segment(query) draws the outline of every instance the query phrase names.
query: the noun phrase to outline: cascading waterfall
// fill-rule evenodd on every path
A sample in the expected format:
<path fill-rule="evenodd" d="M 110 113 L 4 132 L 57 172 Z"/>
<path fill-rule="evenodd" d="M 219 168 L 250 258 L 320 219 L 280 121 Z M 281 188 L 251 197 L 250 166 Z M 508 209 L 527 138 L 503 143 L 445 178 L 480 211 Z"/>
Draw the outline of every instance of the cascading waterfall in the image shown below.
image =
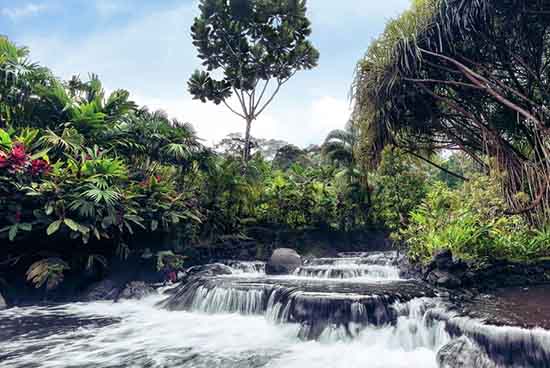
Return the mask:
<path fill-rule="evenodd" d="M 339 258 L 310 259 L 291 276 L 265 276 L 265 265 L 260 262 L 224 261 L 234 272 L 230 275 L 197 278 L 172 290 L 168 296 L 157 295 L 143 301 L 76 303 L 60 306 L 16 308 L 0 312 L 0 366 L 5 367 L 147 367 L 298 368 L 345 367 L 394 368 L 417 367 L 428 368 L 453 367 L 451 360 L 463 362 L 463 367 L 497 368 L 504 367 L 550 367 L 550 335 L 547 331 L 492 327 L 450 312 L 446 304 L 435 296 L 433 290 L 416 281 L 399 279 L 396 269 L 393 265 L 395 253 L 342 254 Z"/>

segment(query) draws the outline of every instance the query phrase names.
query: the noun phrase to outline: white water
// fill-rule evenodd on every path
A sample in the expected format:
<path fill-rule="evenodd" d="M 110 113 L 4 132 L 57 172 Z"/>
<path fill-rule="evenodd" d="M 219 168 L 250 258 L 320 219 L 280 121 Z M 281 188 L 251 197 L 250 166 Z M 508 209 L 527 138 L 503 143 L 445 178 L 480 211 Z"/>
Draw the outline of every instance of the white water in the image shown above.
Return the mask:
<path fill-rule="evenodd" d="M 395 307 L 401 314 L 394 326 L 358 328 L 345 331 L 340 327 L 326 328 L 317 341 L 304 341 L 298 338 L 299 325 L 290 323 L 282 324 L 270 319 L 268 315 L 244 315 L 223 313 L 216 300 L 203 301 L 204 305 L 195 308 L 209 313 L 170 311 L 154 306 L 162 298 L 158 295 L 141 301 L 78 303 L 55 307 L 14 308 L 0 313 L 0 366 L 8 368 L 57 367 L 71 367 L 110 368 L 119 367 L 246 368 L 250 367 L 283 368 L 410 368 L 436 368 L 436 351 L 449 340 L 441 321 L 433 324 L 425 320 L 426 300 L 418 299 Z M 21 332 L 3 340 L 4 333 L 14 326 L 23 326 Z M 98 323 L 104 317 L 115 321 Z M 255 308 L 248 304 L 246 308 Z"/>
<path fill-rule="evenodd" d="M 303 342 L 296 337 L 298 326 L 290 324 L 284 325 L 275 324 L 260 316 L 243 316 L 235 314 L 220 314 L 214 315 L 183 312 L 171 312 L 153 307 L 159 297 L 137 302 L 131 301 L 116 303 L 105 302 L 72 304 L 55 308 L 17 308 L 0 313 L 0 318 L 20 318 L 24 316 L 45 317 L 53 315 L 73 316 L 83 320 L 99 317 L 120 318 L 121 320 L 105 327 L 85 326 L 39 338 L 24 336 L 8 341 L 1 341 L 2 355 L 14 355 L 4 361 L 0 361 L 2 367 L 214 367 L 308 367 L 312 368 L 385 367 L 435 367 L 435 350 L 448 339 L 439 328 L 427 328 L 419 324 L 419 320 L 402 317 L 396 327 L 373 328 L 365 330 L 352 340 L 343 336 L 336 330 L 328 331 L 317 341 Z"/>

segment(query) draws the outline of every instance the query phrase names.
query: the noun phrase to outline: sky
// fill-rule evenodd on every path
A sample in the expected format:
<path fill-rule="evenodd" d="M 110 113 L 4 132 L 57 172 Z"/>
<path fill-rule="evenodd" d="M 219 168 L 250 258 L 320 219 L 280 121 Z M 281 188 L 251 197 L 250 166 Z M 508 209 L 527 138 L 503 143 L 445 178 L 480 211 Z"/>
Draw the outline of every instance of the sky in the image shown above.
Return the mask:
<path fill-rule="evenodd" d="M 224 107 L 193 100 L 187 90 L 187 81 L 192 72 L 201 66 L 191 42 L 190 29 L 194 17 L 198 14 L 198 0 L 0 0 L 0 33 L 7 36 L 18 45 L 30 47 L 32 60 L 47 66 L 60 78 L 67 79 L 77 74 L 85 78 L 91 73 L 98 74 L 108 92 L 122 87 L 130 92 L 133 100 L 152 109 L 164 109 L 170 116 L 193 124 L 206 144 L 214 144 L 229 133 L 244 131 L 244 122 Z M 398 15 L 409 6 L 410 0 L 308 0 L 308 15 L 312 22 L 312 42 L 320 52 L 319 66 L 313 70 L 299 72 L 284 87 L 270 106 L 254 123 L 251 134 L 257 137 L 281 139 L 303 147 L 321 143 L 328 132 L 344 126 L 350 115 L 349 94 L 356 62 L 363 56 L 372 40 L 381 33 L 387 20 Z"/>

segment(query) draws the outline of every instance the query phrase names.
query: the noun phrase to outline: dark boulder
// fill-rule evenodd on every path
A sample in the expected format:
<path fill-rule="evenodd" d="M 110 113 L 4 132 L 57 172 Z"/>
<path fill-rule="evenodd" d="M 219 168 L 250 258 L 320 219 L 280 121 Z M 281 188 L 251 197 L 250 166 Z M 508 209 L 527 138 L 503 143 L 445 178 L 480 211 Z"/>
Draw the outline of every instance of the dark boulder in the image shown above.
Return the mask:
<path fill-rule="evenodd" d="M 427 281 L 436 286 L 445 288 L 450 289 L 454 289 L 458 288 L 462 286 L 462 279 L 455 274 L 447 271 L 437 269 L 428 274 Z"/>
<path fill-rule="evenodd" d="M 453 256 L 451 250 L 447 249 L 443 250 L 441 250 L 436 253 L 433 257 L 432 262 L 434 266 L 434 268 L 442 269 L 448 269 L 452 268 L 453 264 Z"/>
<path fill-rule="evenodd" d="M 488 358 L 484 352 L 468 338 L 464 336 L 453 340 L 440 349 L 437 354 L 437 361 L 440 368 L 470 368 L 474 367 L 479 368 L 496 368 L 496 364 Z"/>
<path fill-rule="evenodd" d="M 114 300 L 118 297 L 121 291 L 120 284 L 110 279 L 106 279 L 99 282 L 93 284 L 85 291 L 82 299 L 85 301 L 93 301 Z"/>
<path fill-rule="evenodd" d="M 129 299 L 138 300 L 142 299 L 154 293 L 155 293 L 155 289 L 146 283 L 141 281 L 134 281 L 127 284 L 120 294 L 118 295 L 118 299 L 127 300 Z"/>
<path fill-rule="evenodd" d="M 295 270 L 302 265 L 302 259 L 300 255 L 294 250 L 289 248 L 279 248 L 275 249 L 272 255 L 266 265 L 266 274 L 274 275 L 278 275 L 291 274 Z"/>
<path fill-rule="evenodd" d="M 1 293 L 0 294 L 0 310 L 8 309 L 6 308 L 8 307 L 6 302 Z"/>

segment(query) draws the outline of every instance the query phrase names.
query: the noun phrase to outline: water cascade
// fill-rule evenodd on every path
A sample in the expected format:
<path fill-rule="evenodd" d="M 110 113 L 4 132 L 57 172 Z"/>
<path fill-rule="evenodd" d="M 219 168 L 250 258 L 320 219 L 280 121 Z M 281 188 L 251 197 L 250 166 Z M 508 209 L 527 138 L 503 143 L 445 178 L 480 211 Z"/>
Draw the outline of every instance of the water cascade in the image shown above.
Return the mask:
<path fill-rule="evenodd" d="M 76 303 L 59 306 L 15 308 L 0 312 L 0 366 L 5 367 L 158 367 L 294 368 L 355 367 L 381 368 L 410 367 L 434 368 L 438 367 L 550 367 L 550 335 L 547 331 L 488 326 L 452 311 L 449 306 L 434 290 L 417 281 L 400 279 L 394 263 L 395 253 L 342 254 L 338 257 L 307 260 L 294 274 L 283 276 L 267 276 L 262 262 L 224 261 L 233 271 L 228 275 L 192 278 L 166 295 L 157 295 L 143 301 Z"/>

